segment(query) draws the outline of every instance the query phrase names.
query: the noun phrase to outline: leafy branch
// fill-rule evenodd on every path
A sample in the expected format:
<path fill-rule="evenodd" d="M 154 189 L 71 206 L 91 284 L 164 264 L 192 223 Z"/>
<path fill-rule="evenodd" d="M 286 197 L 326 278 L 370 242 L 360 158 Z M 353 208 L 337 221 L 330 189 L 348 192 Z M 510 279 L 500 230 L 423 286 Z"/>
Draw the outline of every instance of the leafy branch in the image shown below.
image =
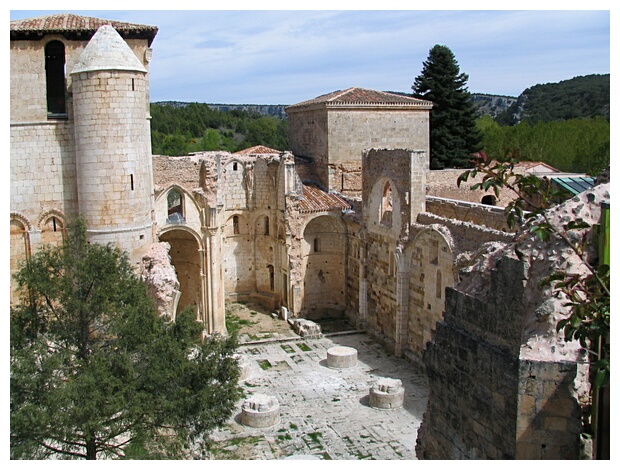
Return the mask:
<path fill-rule="evenodd" d="M 593 383 L 595 387 L 605 387 L 609 382 L 610 368 L 608 336 L 610 329 L 610 268 L 608 264 L 594 263 L 591 256 L 593 242 L 588 234 L 594 228 L 580 217 L 559 225 L 550 218 L 549 208 L 566 198 L 567 192 L 555 188 L 545 179 L 515 171 L 515 167 L 522 159 L 517 151 L 507 152 L 503 160 L 493 160 L 481 152 L 474 160 L 474 168 L 463 172 L 457 179 L 457 186 L 481 174 L 482 180 L 470 186 L 472 190 L 492 190 L 499 199 L 500 190 L 506 189 L 514 195 L 514 199 L 506 206 L 507 222 L 510 228 L 521 227 L 523 232 L 517 237 L 515 251 L 520 260 L 523 256 L 518 244 L 530 235 L 534 235 L 544 242 L 550 242 L 553 237 L 559 238 L 579 256 L 587 272 L 579 274 L 556 271 L 542 280 L 539 285 L 552 287 L 553 296 L 567 300 L 563 305 L 569 308 L 569 316 L 557 323 L 557 331 L 563 333 L 566 340 L 577 340 L 583 348 L 587 350 L 594 359 L 592 366 Z"/>

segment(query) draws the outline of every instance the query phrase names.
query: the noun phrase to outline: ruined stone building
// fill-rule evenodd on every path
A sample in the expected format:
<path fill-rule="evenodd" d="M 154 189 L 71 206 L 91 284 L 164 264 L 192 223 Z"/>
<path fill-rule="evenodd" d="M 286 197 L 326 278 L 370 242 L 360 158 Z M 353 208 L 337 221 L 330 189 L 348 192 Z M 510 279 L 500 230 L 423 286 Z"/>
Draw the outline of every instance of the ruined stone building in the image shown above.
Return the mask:
<path fill-rule="evenodd" d="M 149 117 L 149 64 L 156 27 L 64 14 L 11 22 L 11 270 L 46 243 L 61 244 L 66 224 L 79 213 L 86 218 L 89 239 L 101 243 L 114 242 L 124 249 L 151 288 L 161 314 L 173 316 L 183 308 L 192 307 L 207 333 L 225 333 L 225 303 L 249 299 L 269 309 L 286 308 L 290 316 L 314 319 L 343 316 L 381 342 L 391 353 L 422 365 L 430 343 L 430 388 L 445 391 L 432 396 L 420 454 L 427 458 L 539 458 L 530 448 L 544 442 L 554 458 L 574 458 L 578 440 L 583 384 L 575 385 L 584 374 L 578 350 L 564 356 L 529 354 L 526 372 L 518 348 L 540 332 L 525 328 L 536 306 L 522 310 L 528 274 L 511 259 L 488 265 L 478 287 L 487 296 L 500 295 L 504 285 L 522 285 L 521 291 L 497 299 L 459 291 L 464 275 L 489 257 L 486 251 L 510 244 L 514 235 L 507 231 L 501 207 L 426 196 L 429 183 L 429 112 L 433 103 L 399 95 L 356 88 L 331 93 L 288 107 L 292 151 L 279 151 L 259 146 L 235 153 L 220 151 L 173 157 L 151 155 Z M 545 398 L 545 409 L 560 409 L 561 420 L 539 419 L 535 392 L 527 408 L 521 390 L 538 372 L 557 387 L 559 393 Z M 497 402 L 493 418 L 501 414 L 505 428 L 495 429 L 487 416 L 453 408 L 471 405 L 457 396 L 460 382 L 479 384 L 467 392 L 482 394 L 475 404 Z M 458 334 L 433 336 L 446 330 L 446 321 L 459 318 Z M 445 438 L 461 426 L 467 426 L 469 438 Z M 445 401 L 452 404 L 450 419 L 437 416 Z M 529 431 L 515 438 L 516 425 Z M 457 390 L 447 394 L 446 379 Z M 477 374 L 487 374 L 485 381 L 477 381 Z"/>

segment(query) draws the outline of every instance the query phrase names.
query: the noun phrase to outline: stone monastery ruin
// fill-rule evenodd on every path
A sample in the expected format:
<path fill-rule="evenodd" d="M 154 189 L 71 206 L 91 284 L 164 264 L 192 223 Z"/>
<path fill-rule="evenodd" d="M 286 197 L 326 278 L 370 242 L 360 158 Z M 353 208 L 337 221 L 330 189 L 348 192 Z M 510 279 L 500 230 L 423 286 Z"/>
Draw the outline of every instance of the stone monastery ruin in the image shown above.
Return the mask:
<path fill-rule="evenodd" d="M 563 309 L 536 285 L 544 270 L 516 259 L 501 207 L 426 196 L 429 182 L 429 102 L 393 94 L 357 88 L 334 92 L 288 107 L 291 147 L 286 153 L 259 146 L 235 153 L 220 151 L 174 157 L 151 155 L 148 70 L 157 27 L 62 14 L 11 22 L 11 221 L 10 250 L 11 272 L 44 244 L 62 244 L 65 226 L 77 213 L 85 217 L 91 242 L 113 242 L 128 252 L 133 263 L 149 285 L 161 314 L 171 315 L 192 306 L 206 333 L 225 333 L 225 302 L 254 301 L 270 309 L 285 307 L 291 316 L 313 320 L 341 316 L 379 341 L 390 353 L 426 367 L 431 395 L 418 443 L 418 458 L 578 458 L 583 402 L 588 393 L 587 364 L 578 345 L 563 342 L 554 331 Z M 570 214 L 575 204 L 596 224 L 601 199 L 609 198 L 609 185 L 602 185 L 557 209 Z M 531 240 L 530 260 L 540 258 L 546 267 L 580 263 L 556 245 L 551 255 Z M 12 284 L 11 301 L 18 299 Z"/>

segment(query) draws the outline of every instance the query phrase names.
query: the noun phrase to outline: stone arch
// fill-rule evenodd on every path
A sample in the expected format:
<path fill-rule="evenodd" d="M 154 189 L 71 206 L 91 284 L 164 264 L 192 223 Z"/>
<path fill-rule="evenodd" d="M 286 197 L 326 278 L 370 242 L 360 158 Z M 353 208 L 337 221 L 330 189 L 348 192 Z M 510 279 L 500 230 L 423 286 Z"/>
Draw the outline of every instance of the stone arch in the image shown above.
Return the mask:
<path fill-rule="evenodd" d="M 184 206 L 185 199 L 182 192 L 176 187 L 172 187 L 167 193 L 166 197 L 167 209 L 167 223 L 181 223 L 185 221 L 184 214 L 185 213 Z"/>
<path fill-rule="evenodd" d="M 346 251 L 346 227 L 342 220 L 334 215 L 328 214 L 319 214 L 308 221 L 303 230 L 302 250 L 303 262 L 302 274 L 303 284 L 302 312 L 307 318 L 317 319 L 342 315 L 346 307 L 345 291 L 346 287 L 345 257 Z"/>
<path fill-rule="evenodd" d="M 29 259 L 31 252 L 29 232 L 32 227 L 25 217 L 17 214 L 11 214 L 10 221 L 10 304 L 18 302 L 19 298 L 18 286 L 13 277 L 15 273 L 19 270 L 22 264 Z"/>
<path fill-rule="evenodd" d="M 254 232 L 256 236 L 271 236 L 271 221 L 269 215 L 261 214 L 255 220 L 254 226 L 255 230 Z"/>
<path fill-rule="evenodd" d="M 156 218 L 158 227 L 162 227 L 180 225 L 187 225 L 198 231 L 205 222 L 202 216 L 202 211 L 199 205 L 191 193 L 181 186 L 176 184 L 172 184 L 158 194 L 155 200 L 155 206 Z"/>
<path fill-rule="evenodd" d="M 181 294 L 177 306 L 177 311 L 173 313 L 174 317 L 179 312 L 188 307 L 193 307 L 198 319 L 203 319 L 205 310 L 205 287 L 203 282 L 204 264 L 206 262 L 203 258 L 205 253 L 202 240 L 199 234 L 188 226 L 172 226 L 162 229 L 159 235 L 159 241 L 169 243 L 171 262 L 175 269 L 179 283 Z"/>
<path fill-rule="evenodd" d="M 429 227 L 418 233 L 406 250 L 406 257 L 409 273 L 409 288 L 407 334 L 407 348 L 413 353 L 416 358 L 421 359 L 426 343 L 430 341 L 437 322 L 443 319 L 445 308 L 445 288 L 454 286 L 455 282 L 454 267 L 454 247 L 451 235 L 434 227 Z"/>
<path fill-rule="evenodd" d="M 250 227 L 247 218 L 244 214 L 240 213 L 232 213 L 228 218 L 225 223 L 223 227 L 223 234 L 225 238 L 229 237 L 243 235 L 247 235 L 246 236 L 250 234 Z"/>
<path fill-rule="evenodd" d="M 60 246 L 64 241 L 66 234 L 66 220 L 65 216 L 61 211 L 55 210 L 51 210 L 44 213 L 39 217 L 38 226 L 41 231 L 41 241 L 42 245 Z"/>

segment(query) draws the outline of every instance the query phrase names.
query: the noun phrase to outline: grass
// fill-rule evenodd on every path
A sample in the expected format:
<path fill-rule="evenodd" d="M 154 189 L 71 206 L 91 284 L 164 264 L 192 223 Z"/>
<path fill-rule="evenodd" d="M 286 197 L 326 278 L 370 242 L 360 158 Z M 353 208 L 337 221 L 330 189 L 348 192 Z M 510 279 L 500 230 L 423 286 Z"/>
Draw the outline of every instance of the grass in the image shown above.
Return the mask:
<path fill-rule="evenodd" d="M 272 366 L 268 360 L 263 360 L 259 362 L 259 366 L 264 370 L 267 370 L 272 367 Z"/>
<path fill-rule="evenodd" d="M 284 351 L 290 354 L 295 352 L 295 351 L 291 346 L 286 344 L 282 344 L 281 347 Z"/>
<path fill-rule="evenodd" d="M 240 455 L 239 451 L 241 447 L 252 448 L 264 438 L 261 436 L 247 436 L 245 437 L 238 437 L 219 442 L 210 442 L 209 449 L 210 454 L 218 460 L 239 460 L 244 457 Z M 237 447 L 234 449 L 229 449 L 229 447 Z"/>
<path fill-rule="evenodd" d="M 296 345 L 302 350 L 302 351 L 307 352 L 312 350 L 312 348 L 305 343 L 300 343 Z"/>

